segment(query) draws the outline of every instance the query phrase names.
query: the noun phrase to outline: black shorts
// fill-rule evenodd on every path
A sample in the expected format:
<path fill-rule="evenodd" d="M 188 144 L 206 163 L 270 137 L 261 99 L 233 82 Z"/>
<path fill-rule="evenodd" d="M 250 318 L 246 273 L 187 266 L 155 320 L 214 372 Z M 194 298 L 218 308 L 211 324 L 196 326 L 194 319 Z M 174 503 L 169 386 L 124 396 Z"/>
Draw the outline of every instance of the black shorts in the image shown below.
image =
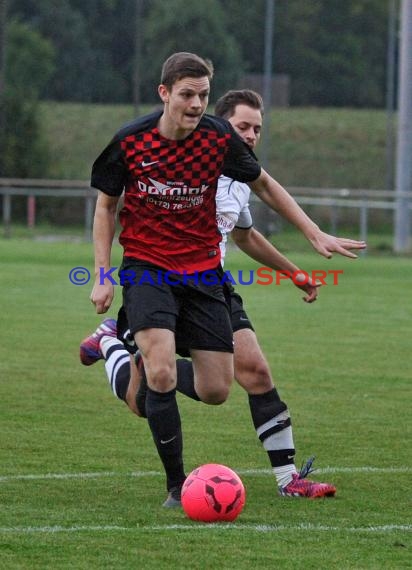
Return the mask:
<path fill-rule="evenodd" d="M 254 332 L 254 329 L 248 316 L 243 307 L 243 301 L 240 295 L 239 296 L 231 286 L 229 291 L 230 298 L 231 318 L 232 328 L 233 332 L 243 329 L 250 329 Z"/>
<path fill-rule="evenodd" d="M 207 279 L 206 272 L 200 273 L 194 277 L 190 276 L 172 275 L 163 269 L 146 262 L 125 258 L 120 270 L 120 280 L 123 285 L 123 308 L 119 311 L 118 322 L 118 335 L 128 349 L 127 340 L 132 338 L 137 331 L 149 328 L 159 328 L 171 330 L 175 334 L 176 352 L 182 356 L 189 356 L 191 349 L 225 352 L 233 353 L 233 336 L 228 304 L 221 281 L 223 274 L 221 268 L 214 270 L 217 278 Z"/>

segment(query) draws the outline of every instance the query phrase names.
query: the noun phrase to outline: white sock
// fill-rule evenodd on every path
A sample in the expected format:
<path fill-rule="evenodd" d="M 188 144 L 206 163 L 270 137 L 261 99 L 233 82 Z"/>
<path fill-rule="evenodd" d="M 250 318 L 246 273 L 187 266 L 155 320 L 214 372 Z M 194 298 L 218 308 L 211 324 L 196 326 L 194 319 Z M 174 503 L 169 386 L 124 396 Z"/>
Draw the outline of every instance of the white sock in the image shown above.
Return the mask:
<path fill-rule="evenodd" d="M 120 348 L 122 345 L 120 341 L 118 339 L 111 336 L 103 336 L 100 341 L 100 348 L 104 358 L 106 359 L 107 353 L 110 348 L 119 345 Z"/>
<path fill-rule="evenodd" d="M 285 487 L 292 479 L 293 474 L 298 473 L 294 464 L 289 464 L 287 465 L 273 468 L 274 473 L 277 481 L 278 486 Z"/>
<path fill-rule="evenodd" d="M 289 426 L 281 430 L 270 435 L 262 443 L 267 452 L 274 451 L 292 449 L 294 450 L 294 445 L 292 427 L 290 424 Z M 297 473 L 296 467 L 293 462 L 293 457 L 291 457 L 291 463 L 278 467 L 273 467 L 273 470 L 276 477 L 278 486 L 286 486 L 292 479 L 292 475 Z M 267 427 L 286 419 L 289 417 L 289 412 L 286 410 L 280 414 L 259 429 L 263 432 Z"/>

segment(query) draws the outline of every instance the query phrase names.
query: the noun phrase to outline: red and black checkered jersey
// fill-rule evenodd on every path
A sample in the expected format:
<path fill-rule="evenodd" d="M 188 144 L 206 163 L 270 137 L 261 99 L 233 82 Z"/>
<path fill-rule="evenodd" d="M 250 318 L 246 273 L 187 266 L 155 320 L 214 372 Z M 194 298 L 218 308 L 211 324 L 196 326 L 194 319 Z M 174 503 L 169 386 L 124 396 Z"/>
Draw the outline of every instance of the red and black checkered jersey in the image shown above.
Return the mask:
<path fill-rule="evenodd" d="M 196 129 L 184 140 L 172 140 L 162 137 L 157 127 L 162 110 L 138 119 L 122 128 L 94 163 L 92 171 L 91 186 L 111 196 L 119 196 L 125 191 L 124 204 L 119 216 L 122 229 L 119 240 L 123 247 L 125 256 L 147 261 L 168 270 L 191 273 L 216 268 L 220 261 L 219 243 L 222 237 L 217 229 L 215 198 L 218 180 L 222 173 L 241 182 L 254 181 L 260 174 L 260 167 L 253 153 L 235 132 L 226 120 L 204 114 Z"/>

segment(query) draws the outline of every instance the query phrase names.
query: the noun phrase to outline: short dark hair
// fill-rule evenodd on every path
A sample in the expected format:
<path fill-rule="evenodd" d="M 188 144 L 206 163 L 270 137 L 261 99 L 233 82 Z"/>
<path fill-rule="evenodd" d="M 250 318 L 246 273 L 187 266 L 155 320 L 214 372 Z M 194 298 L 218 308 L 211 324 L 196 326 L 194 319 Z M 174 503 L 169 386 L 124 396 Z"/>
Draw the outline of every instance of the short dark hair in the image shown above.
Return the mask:
<path fill-rule="evenodd" d="M 264 107 L 263 100 L 259 93 L 249 89 L 243 89 L 241 90 L 230 90 L 223 95 L 216 103 L 215 108 L 215 115 L 228 119 L 235 113 L 236 105 L 243 104 L 255 109 L 258 109 L 263 115 L 264 111 Z"/>
<path fill-rule="evenodd" d="M 186 77 L 207 77 L 212 80 L 213 74 L 213 65 L 211 61 L 207 59 L 204 59 L 197 55 L 189 52 L 178 52 L 171 55 L 164 63 L 162 67 L 161 80 L 161 84 L 165 85 L 170 91 L 175 82 Z"/>

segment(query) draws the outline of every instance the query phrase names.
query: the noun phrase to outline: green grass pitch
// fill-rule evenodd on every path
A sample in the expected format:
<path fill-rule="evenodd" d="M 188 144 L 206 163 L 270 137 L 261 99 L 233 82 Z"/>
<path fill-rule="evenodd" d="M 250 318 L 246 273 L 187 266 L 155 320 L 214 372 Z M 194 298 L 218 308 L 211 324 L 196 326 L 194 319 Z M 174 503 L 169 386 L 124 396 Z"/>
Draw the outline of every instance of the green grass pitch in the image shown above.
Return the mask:
<path fill-rule="evenodd" d="M 266 456 L 252 427 L 245 394 L 235 385 L 227 403 L 213 408 L 179 397 L 185 440 L 185 459 L 187 471 L 204 462 L 225 463 L 240 473 L 248 493 L 245 509 L 235 523 L 210 526 L 189 521 L 180 510 L 166 511 L 160 506 L 165 497 L 164 480 L 147 424 L 134 416 L 111 394 L 101 362 L 87 369 L 78 360 L 78 343 L 101 322 L 89 300 L 91 285 L 73 286 L 67 276 L 74 265 L 92 269 L 92 245 L 0 239 L 1 329 L 0 358 L 0 567 L 8 570 L 81 569 L 248 569 L 252 568 L 313 569 L 398 569 L 411 567 L 411 376 L 411 259 L 365 256 L 353 261 L 335 256 L 330 262 L 312 253 L 290 256 L 306 270 L 343 269 L 338 285 L 322 287 L 319 300 L 311 306 L 302 303 L 300 292 L 289 283 L 239 287 L 282 396 L 289 405 L 292 416 L 298 464 L 314 453 L 318 470 L 312 477 L 334 482 L 338 490 L 335 499 L 315 501 L 279 498 Z M 256 269 L 257 265 L 238 252 L 230 252 L 226 268 L 232 271 Z M 120 262 L 120 249 L 115 247 L 114 266 Z M 117 289 L 114 305 L 119 306 L 121 295 Z"/>

